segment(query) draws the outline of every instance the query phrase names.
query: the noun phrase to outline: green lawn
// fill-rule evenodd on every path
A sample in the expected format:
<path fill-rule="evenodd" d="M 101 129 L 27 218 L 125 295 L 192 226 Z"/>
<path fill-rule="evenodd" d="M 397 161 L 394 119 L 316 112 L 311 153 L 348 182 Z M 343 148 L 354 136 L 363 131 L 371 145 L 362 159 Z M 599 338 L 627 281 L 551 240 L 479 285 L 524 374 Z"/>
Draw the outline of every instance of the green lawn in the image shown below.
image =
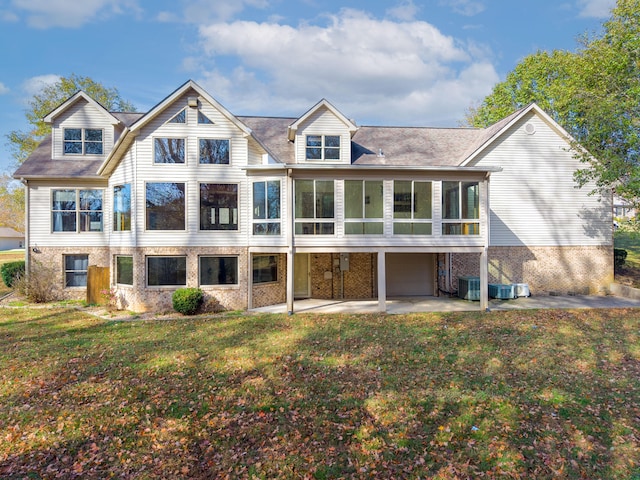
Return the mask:
<path fill-rule="evenodd" d="M 0 478 L 435 478 L 640 479 L 640 310 L 537 311 L 389 316 L 375 315 L 232 315 L 192 319 L 118 322 L 92 317 L 80 311 L 56 308 L 0 309 Z"/>
<path fill-rule="evenodd" d="M 615 248 L 618 248 L 627 250 L 627 256 L 625 265 L 630 268 L 640 269 L 640 233 L 633 231 L 620 230 L 615 232 L 614 241 Z"/>

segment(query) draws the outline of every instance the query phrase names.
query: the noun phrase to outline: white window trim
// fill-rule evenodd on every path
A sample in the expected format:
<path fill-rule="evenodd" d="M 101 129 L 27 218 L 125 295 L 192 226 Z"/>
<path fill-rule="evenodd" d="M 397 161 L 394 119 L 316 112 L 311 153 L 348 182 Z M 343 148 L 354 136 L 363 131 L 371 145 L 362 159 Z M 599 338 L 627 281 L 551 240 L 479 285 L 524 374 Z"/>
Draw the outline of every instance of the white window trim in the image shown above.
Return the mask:
<path fill-rule="evenodd" d="M 172 166 L 176 167 L 181 166 L 186 166 L 188 163 L 188 138 L 183 136 L 172 136 L 161 135 L 152 137 L 152 151 L 151 162 L 154 167 L 160 166 L 161 167 Z M 184 142 L 184 162 L 180 163 L 156 162 L 156 139 L 183 140 Z"/>
<path fill-rule="evenodd" d="M 240 287 L 240 260 L 239 255 L 227 254 L 215 255 L 217 254 L 202 254 L 198 256 L 198 281 L 199 287 L 204 289 L 227 290 L 238 290 Z M 201 260 L 203 257 L 212 258 L 217 258 L 221 257 L 228 258 L 236 258 L 237 262 L 237 269 L 236 273 L 237 283 L 233 284 L 205 284 L 201 283 Z"/>
<path fill-rule="evenodd" d="M 157 180 L 155 181 L 144 181 L 143 214 L 143 218 L 144 232 L 154 233 L 181 232 L 188 232 L 188 210 L 188 181 L 169 181 Z M 147 208 L 146 204 L 147 192 L 147 185 L 156 183 L 167 183 L 184 184 L 184 230 L 171 230 L 149 229 L 147 227 Z M 132 215 L 135 207 L 132 204 Z"/>
<path fill-rule="evenodd" d="M 231 166 L 233 161 L 232 143 L 233 143 L 231 138 L 226 138 L 211 136 L 198 136 L 197 139 L 197 163 L 200 168 L 204 167 L 207 168 L 213 167 L 214 168 L 227 168 Z M 228 142 L 229 162 L 227 163 L 200 163 L 200 140 L 219 140 Z"/>
<path fill-rule="evenodd" d="M 105 188 L 96 188 L 64 187 L 58 188 L 51 188 L 50 191 L 49 210 L 50 216 L 50 233 L 56 235 L 68 235 L 83 234 L 81 235 L 102 234 L 105 232 Z M 75 192 L 76 200 L 75 199 L 76 207 L 74 211 L 76 216 L 76 231 L 58 231 L 54 230 L 53 212 L 72 212 L 72 210 L 53 210 L 53 201 L 54 191 L 60 191 L 64 190 L 72 190 Z M 102 213 L 102 228 L 98 231 L 84 231 L 80 229 L 80 213 L 85 212 L 99 212 L 96 210 L 80 210 L 80 191 L 86 191 L 88 190 L 102 191 L 102 209 L 98 210 Z"/>
<path fill-rule="evenodd" d="M 331 163 L 338 163 L 342 162 L 342 135 L 338 134 L 313 134 L 309 133 L 304 135 L 304 161 L 314 163 L 322 162 Z M 321 156 L 317 159 L 313 159 L 307 158 L 307 151 L 311 148 L 320 148 L 321 152 Z M 312 147 L 308 146 L 308 136 L 317 136 L 321 137 L 321 146 L 316 147 Z M 325 147 L 326 137 L 337 137 L 339 140 L 339 147 Z M 338 151 L 338 159 L 329 159 L 325 158 L 325 148 L 333 149 Z"/>
<path fill-rule="evenodd" d="M 203 233 L 211 233 L 219 235 L 222 234 L 240 234 L 242 229 L 241 194 L 241 183 L 230 181 L 228 182 L 220 180 L 220 181 L 213 180 L 209 181 L 198 182 L 198 232 Z M 201 199 L 200 195 L 201 193 L 201 185 L 211 185 L 209 184 L 230 185 L 237 185 L 237 205 L 236 209 L 237 219 L 237 228 L 228 230 L 220 229 L 202 229 L 200 223 Z"/>
<path fill-rule="evenodd" d="M 62 127 L 62 155 L 69 157 L 101 157 L 105 155 L 105 132 L 103 128 L 77 127 L 70 127 Z M 66 153 L 63 145 L 67 142 L 80 143 L 82 148 L 82 153 Z M 91 141 L 85 140 L 86 130 L 97 130 L 101 131 L 101 142 Z M 86 142 L 97 143 L 102 143 L 102 154 L 92 153 L 86 153 Z M 65 130 L 81 130 L 81 140 L 65 140 Z"/>
<path fill-rule="evenodd" d="M 255 237 L 265 237 L 276 238 L 281 237 L 284 233 L 283 210 L 282 212 L 283 200 L 283 181 L 279 178 L 272 178 L 274 179 L 255 180 L 251 182 L 251 208 L 252 212 L 251 217 L 252 221 L 251 228 L 251 235 Z M 280 215 L 279 219 L 271 219 L 267 218 L 263 219 L 256 219 L 253 215 L 253 208 L 255 203 L 254 194 L 254 184 L 259 183 L 265 184 L 265 211 L 268 212 L 269 204 L 268 205 L 267 184 L 269 182 L 277 182 L 280 184 L 279 193 Z M 280 224 L 280 234 L 254 234 L 254 225 L 263 223 Z"/>
<path fill-rule="evenodd" d="M 145 255 L 145 288 L 155 290 L 168 289 L 173 290 L 173 289 L 186 287 L 188 283 L 188 259 L 187 255 Z M 149 284 L 149 262 L 148 264 L 150 258 L 185 258 L 185 283 L 183 284 L 150 285 Z"/>

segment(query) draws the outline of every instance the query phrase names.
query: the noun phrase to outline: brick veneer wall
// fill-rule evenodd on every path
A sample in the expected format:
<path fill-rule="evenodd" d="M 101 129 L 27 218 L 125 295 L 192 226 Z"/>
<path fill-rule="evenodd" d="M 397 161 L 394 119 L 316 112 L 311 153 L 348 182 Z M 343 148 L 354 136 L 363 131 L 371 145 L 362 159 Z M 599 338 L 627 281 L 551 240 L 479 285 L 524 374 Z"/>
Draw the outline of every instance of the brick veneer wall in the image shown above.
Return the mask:
<path fill-rule="evenodd" d="M 262 284 L 257 284 L 253 286 L 252 297 L 252 307 L 257 308 L 270 305 L 278 304 L 286 302 L 286 274 L 287 270 L 286 265 L 286 254 L 279 254 L 277 267 L 278 271 L 278 278 L 277 282 Z"/>
<path fill-rule="evenodd" d="M 376 293 L 374 288 L 375 278 L 374 271 L 376 266 L 371 253 L 349 253 L 349 271 L 341 272 L 338 266 L 340 258 L 339 253 L 312 253 L 310 259 L 311 297 L 325 299 L 337 299 L 341 298 L 352 299 L 364 299 L 375 298 Z M 325 273 L 330 271 L 330 275 Z"/>
<path fill-rule="evenodd" d="M 489 247 L 489 283 L 527 283 L 532 294 L 536 295 L 563 294 L 599 294 L 606 293 L 614 277 L 613 266 L 613 247 Z M 452 260 L 454 285 L 457 285 L 457 277 L 465 275 L 479 275 L 480 254 L 454 254 Z"/>

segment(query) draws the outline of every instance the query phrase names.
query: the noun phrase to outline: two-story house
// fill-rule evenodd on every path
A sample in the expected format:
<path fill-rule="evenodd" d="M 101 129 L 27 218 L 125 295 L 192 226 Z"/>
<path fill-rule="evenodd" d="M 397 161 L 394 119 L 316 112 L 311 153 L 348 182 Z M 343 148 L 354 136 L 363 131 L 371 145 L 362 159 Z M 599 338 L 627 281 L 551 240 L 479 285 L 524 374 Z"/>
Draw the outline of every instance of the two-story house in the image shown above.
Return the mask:
<path fill-rule="evenodd" d="M 197 286 L 228 309 L 245 309 L 285 302 L 292 313 L 296 298 L 377 298 L 382 311 L 388 297 L 438 295 L 457 291 L 459 276 L 477 276 L 480 280 L 480 309 L 487 306 L 489 284 L 526 283 L 533 294 L 556 292 L 597 292 L 607 288 L 613 276 L 611 203 L 574 186 L 573 173 L 580 165 L 571 152 L 567 133 L 534 104 L 522 109 L 488 129 L 373 127 L 359 126 L 324 99 L 297 118 L 235 116 L 195 83 L 189 80 L 145 114 L 110 112 L 80 91 L 45 117 L 53 131 L 14 174 L 27 185 L 27 256 L 30 270 L 47 263 L 58 269 L 61 294 L 69 298 L 85 298 L 89 265 L 107 267 L 120 307 L 138 311 L 171 307 L 171 293 L 181 286 Z"/>

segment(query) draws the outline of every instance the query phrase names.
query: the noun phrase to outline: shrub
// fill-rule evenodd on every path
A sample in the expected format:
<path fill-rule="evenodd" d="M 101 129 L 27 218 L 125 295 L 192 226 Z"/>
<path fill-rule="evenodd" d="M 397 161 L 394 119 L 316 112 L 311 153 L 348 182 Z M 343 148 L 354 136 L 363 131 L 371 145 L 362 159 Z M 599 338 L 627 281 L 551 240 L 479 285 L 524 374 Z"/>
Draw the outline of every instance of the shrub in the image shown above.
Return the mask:
<path fill-rule="evenodd" d="M 44 264 L 37 261 L 33 261 L 30 267 L 30 274 L 18 276 L 14 284 L 16 290 L 22 295 L 30 301 L 36 303 L 46 303 L 58 299 L 60 291 L 59 282 L 57 271 L 53 266 Z"/>
<path fill-rule="evenodd" d="M 627 251 L 623 249 L 619 249 L 617 248 L 615 249 L 614 250 L 614 264 L 615 268 L 617 268 L 622 267 L 625 263 L 627 255 Z"/>
<path fill-rule="evenodd" d="M 21 261 L 17 261 L 4 263 L 0 268 L 0 273 L 2 277 L 4 283 L 8 288 L 12 288 L 17 278 L 24 275 L 25 269 L 25 261 L 23 260 Z"/>
<path fill-rule="evenodd" d="M 172 297 L 172 301 L 174 310 L 185 315 L 192 315 L 196 313 L 202 304 L 204 296 L 202 290 L 198 288 L 190 287 L 192 288 L 181 288 L 175 291 Z"/>

